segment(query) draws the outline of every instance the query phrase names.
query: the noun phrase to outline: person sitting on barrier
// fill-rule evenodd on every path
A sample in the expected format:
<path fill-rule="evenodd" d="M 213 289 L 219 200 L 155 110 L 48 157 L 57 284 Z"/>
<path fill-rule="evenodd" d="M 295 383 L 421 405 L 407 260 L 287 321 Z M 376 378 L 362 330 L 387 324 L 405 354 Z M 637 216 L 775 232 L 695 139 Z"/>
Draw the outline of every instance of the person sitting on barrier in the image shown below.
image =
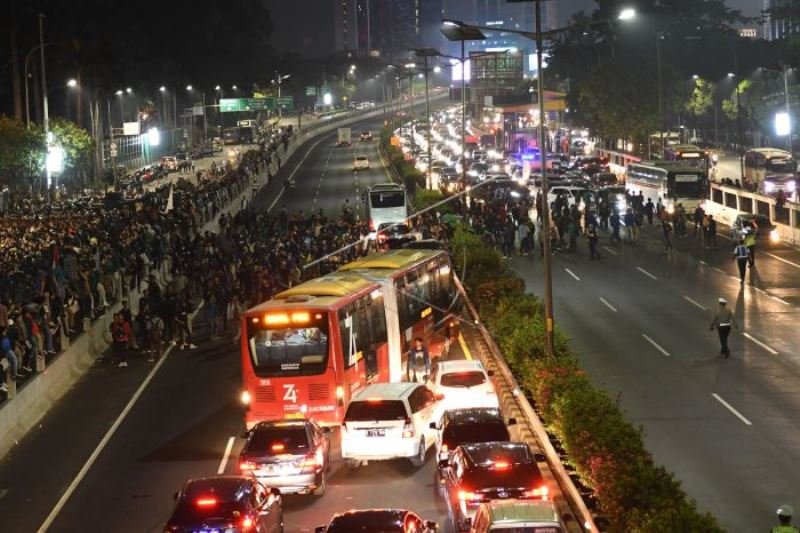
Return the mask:
<path fill-rule="evenodd" d="M 4 328 L 0 334 L 2 336 L 2 340 L 0 340 L 0 349 L 2 349 L 3 355 L 9 364 L 9 373 L 11 381 L 16 381 L 22 377 L 18 373 L 18 359 L 12 348 L 12 344 L 8 334 L 7 328 Z M 4 380 L 0 385 L 0 391 L 7 393 L 8 389 Z"/>

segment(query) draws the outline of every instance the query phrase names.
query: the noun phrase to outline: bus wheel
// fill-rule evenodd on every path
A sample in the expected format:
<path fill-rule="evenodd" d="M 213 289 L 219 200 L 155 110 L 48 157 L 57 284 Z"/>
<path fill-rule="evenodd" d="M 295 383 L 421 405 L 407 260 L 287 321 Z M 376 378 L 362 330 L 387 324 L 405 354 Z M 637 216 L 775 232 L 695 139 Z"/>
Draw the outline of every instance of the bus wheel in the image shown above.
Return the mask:
<path fill-rule="evenodd" d="M 415 467 L 420 467 L 425 464 L 426 456 L 426 451 L 424 437 L 420 442 L 417 456 L 410 458 L 411 464 Z"/>

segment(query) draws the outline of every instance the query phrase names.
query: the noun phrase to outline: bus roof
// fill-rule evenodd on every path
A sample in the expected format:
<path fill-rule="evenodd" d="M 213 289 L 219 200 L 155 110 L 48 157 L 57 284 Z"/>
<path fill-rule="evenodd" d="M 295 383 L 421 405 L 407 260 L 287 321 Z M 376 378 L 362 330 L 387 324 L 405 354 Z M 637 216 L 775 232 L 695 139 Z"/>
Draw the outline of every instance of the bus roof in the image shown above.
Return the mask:
<path fill-rule="evenodd" d="M 369 188 L 369 192 L 378 192 L 397 191 L 404 192 L 403 186 L 393 183 L 385 183 L 379 184 L 374 185 Z"/>
<path fill-rule="evenodd" d="M 630 167 L 635 166 L 644 167 L 651 169 L 659 169 L 669 171 L 703 172 L 701 169 L 687 165 L 685 161 L 674 161 L 659 160 L 655 161 L 644 161 L 637 163 L 632 163 L 627 166 Z"/>
<path fill-rule="evenodd" d="M 396 249 L 382 253 L 370 255 L 347 264 L 340 268 L 339 272 L 370 269 L 380 269 L 396 271 L 402 270 L 425 261 L 437 255 L 446 253 L 441 250 L 401 249 Z"/>
<path fill-rule="evenodd" d="M 675 151 L 698 151 L 703 152 L 704 150 L 695 145 L 689 144 L 680 144 L 669 147 L 670 150 Z"/>
<path fill-rule="evenodd" d="M 306 296 L 319 297 L 341 297 L 360 292 L 374 283 L 366 279 L 355 275 L 349 275 L 337 272 L 319 278 L 315 278 L 281 292 L 275 296 L 275 299 L 282 300 Z"/>

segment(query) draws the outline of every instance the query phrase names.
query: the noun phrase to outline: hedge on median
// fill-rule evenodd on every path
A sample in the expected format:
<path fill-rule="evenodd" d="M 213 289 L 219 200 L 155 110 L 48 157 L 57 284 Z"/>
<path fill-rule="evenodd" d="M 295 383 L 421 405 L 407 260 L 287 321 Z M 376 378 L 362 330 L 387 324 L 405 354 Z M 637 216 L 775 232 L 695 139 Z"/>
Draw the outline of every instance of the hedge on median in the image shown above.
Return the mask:
<path fill-rule="evenodd" d="M 644 445 L 642 430 L 628 422 L 616 402 L 604 391 L 594 386 L 580 367 L 563 333 L 557 330 L 555 338 L 555 358 L 546 358 L 543 304 L 536 297 L 525 293 L 523 280 L 505 266 L 496 250 L 486 244 L 466 227 L 456 229 L 452 245 L 453 263 L 481 317 L 492 334 L 520 384 L 532 398 L 539 415 L 566 455 L 565 463 L 575 469 L 582 483 L 591 489 L 601 514 L 608 520 L 608 531 L 642 533 L 663 532 L 723 532 L 711 514 L 700 512 L 671 473 L 656 464 Z"/>
<path fill-rule="evenodd" d="M 410 194 L 414 194 L 417 189 L 424 189 L 426 184 L 425 175 L 417 169 L 413 161 L 406 160 L 404 154 L 400 148 L 391 144 L 392 131 L 389 127 L 385 127 L 381 130 L 380 141 L 382 146 L 388 156 L 390 165 L 393 166 L 402 180 L 405 187 Z"/>

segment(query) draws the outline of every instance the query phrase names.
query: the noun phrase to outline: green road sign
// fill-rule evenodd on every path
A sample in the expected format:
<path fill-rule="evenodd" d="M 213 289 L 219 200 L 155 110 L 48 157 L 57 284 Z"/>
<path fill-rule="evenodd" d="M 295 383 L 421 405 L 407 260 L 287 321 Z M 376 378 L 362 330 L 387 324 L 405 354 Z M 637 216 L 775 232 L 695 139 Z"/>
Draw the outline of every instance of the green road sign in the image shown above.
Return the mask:
<path fill-rule="evenodd" d="M 220 100 L 220 112 L 260 111 L 275 109 L 275 98 L 234 98 L 226 99 L 224 98 Z"/>
<path fill-rule="evenodd" d="M 286 97 L 280 97 L 275 99 L 276 106 L 283 110 L 289 110 L 293 109 L 293 98 L 291 95 Z"/>
<path fill-rule="evenodd" d="M 306 89 L 306 96 L 316 96 L 317 94 L 317 88 L 314 86 L 307 86 Z"/>

